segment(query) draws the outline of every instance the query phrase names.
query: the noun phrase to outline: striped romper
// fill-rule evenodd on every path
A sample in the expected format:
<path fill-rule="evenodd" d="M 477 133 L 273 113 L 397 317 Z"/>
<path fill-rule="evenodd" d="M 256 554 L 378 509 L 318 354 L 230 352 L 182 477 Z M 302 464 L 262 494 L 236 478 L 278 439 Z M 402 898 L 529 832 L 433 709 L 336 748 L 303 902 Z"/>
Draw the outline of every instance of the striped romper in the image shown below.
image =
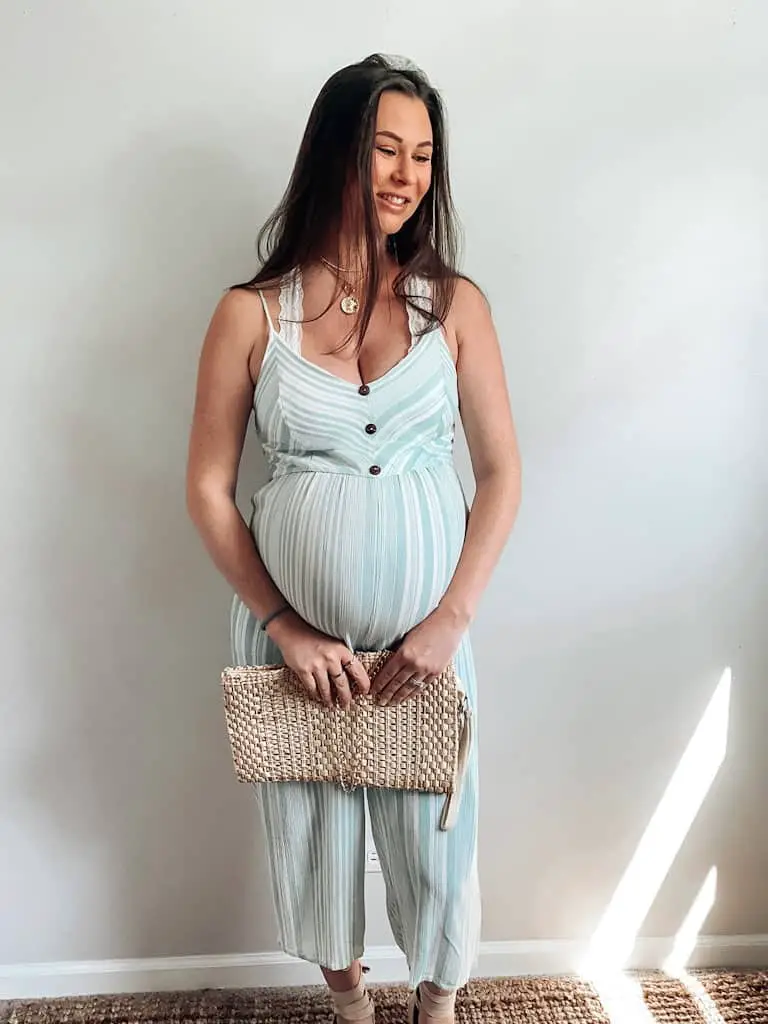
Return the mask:
<path fill-rule="evenodd" d="M 304 359 L 301 353 L 302 283 L 299 271 L 285 277 L 281 287 L 279 332 L 273 323 L 254 395 L 255 426 L 270 467 L 270 480 L 253 497 L 252 533 L 259 553 L 276 585 L 296 612 L 316 629 L 345 642 L 351 650 L 379 650 L 391 647 L 435 608 L 452 578 L 464 541 L 468 508 L 453 463 L 454 427 L 458 413 L 457 377 L 451 354 L 439 327 L 420 335 L 421 315 L 409 305 L 411 344 L 408 354 L 384 376 L 360 387 Z M 291 955 L 340 971 L 364 954 L 364 802 L 367 797 L 373 836 L 384 874 L 387 911 L 394 938 L 408 960 L 411 987 L 425 980 L 450 990 L 466 983 L 479 943 L 480 901 L 477 868 L 477 752 L 471 751 L 457 821 L 452 831 L 439 831 L 442 795 L 379 789 L 349 792 L 329 783 L 268 783 L 257 787 L 266 832 L 270 872 L 281 948 Z M 281 663 L 281 653 L 237 595 L 231 611 L 232 659 L 238 665 Z M 476 683 L 469 636 L 465 634 L 453 662 L 476 712 Z M 429 283 L 414 278 L 408 291 L 429 301 Z"/>

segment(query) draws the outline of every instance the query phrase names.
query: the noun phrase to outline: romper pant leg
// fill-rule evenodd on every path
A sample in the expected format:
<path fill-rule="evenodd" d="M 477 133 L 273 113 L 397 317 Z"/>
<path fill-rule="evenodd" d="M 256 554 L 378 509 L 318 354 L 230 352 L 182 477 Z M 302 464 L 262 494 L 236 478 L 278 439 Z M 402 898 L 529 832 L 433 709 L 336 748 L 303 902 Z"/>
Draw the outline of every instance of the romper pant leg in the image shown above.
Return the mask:
<path fill-rule="evenodd" d="M 453 829 L 440 832 L 439 823 L 445 796 L 401 790 L 368 789 L 368 798 L 373 836 L 379 856 L 386 888 L 388 916 L 395 940 L 406 955 L 412 989 L 424 980 L 451 991 L 466 984 L 478 954 L 481 912 L 477 857 L 478 787 L 477 744 L 475 735 L 466 771 L 458 816 Z M 474 674 L 468 647 L 465 643 L 456 658 L 457 670 L 474 708 Z"/>
<path fill-rule="evenodd" d="M 280 947 L 289 954 L 334 970 L 343 970 L 363 954 L 365 921 L 364 906 L 365 833 L 364 790 L 346 792 L 335 785 L 323 783 L 266 783 L 258 786 L 267 842 L 268 857 Z"/>
<path fill-rule="evenodd" d="M 318 783 L 266 783 L 255 786 L 261 807 L 280 946 L 287 953 L 334 970 L 343 970 L 363 954 L 365 917 L 364 912 L 364 848 L 365 840 L 364 791 L 346 792 L 334 785 Z M 231 606 L 231 648 L 233 665 L 281 664 L 281 650 L 258 627 L 258 622 L 236 594 Z"/>
<path fill-rule="evenodd" d="M 406 791 L 368 789 L 372 829 L 387 891 L 387 910 L 394 937 L 408 959 L 412 988 L 424 980 L 449 990 L 465 985 L 477 955 L 480 929 L 480 896 L 477 868 L 477 817 L 478 795 L 477 742 L 476 733 L 465 775 L 460 809 L 453 829 L 442 833 L 439 828 L 444 796 Z M 364 954 L 364 924 L 365 844 L 364 791 L 347 792 L 329 783 L 268 783 L 257 786 L 263 816 L 280 947 L 288 953 L 333 970 L 342 970 Z M 279 664 L 280 652 L 258 629 L 240 601 L 234 599 L 232 613 L 233 664 Z M 466 635 L 454 661 L 474 711 L 476 706 L 474 669 L 469 639 Z"/>

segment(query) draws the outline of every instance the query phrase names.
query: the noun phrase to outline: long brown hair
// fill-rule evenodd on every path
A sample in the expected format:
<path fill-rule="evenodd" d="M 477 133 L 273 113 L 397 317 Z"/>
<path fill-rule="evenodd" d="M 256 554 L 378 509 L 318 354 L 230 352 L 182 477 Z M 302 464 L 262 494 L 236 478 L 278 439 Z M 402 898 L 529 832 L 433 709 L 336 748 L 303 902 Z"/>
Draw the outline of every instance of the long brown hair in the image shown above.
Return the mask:
<path fill-rule="evenodd" d="M 384 91 L 396 91 L 420 99 L 427 107 L 433 134 L 432 175 L 430 187 L 413 216 L 407 220 L 400 231 L 387 239 L 387 250 L 400 268 L 393 284 L 395 294 L 424 314 L 427 329 L 444 322 L 452 302 L 457 277 L 460 231 L 452 199 L 448 169 L 446 121 L 442 100 L 423 72 L 414 65 L 375 54 L 336 72 L 323 86 L 311 110 L 288 187 L 278 207 L 263 226 L 257 240 L 261 268 L 251 280 L 232 287 L 253 289 L 276 284 L 285 274 L 319 260 L 338 236 L 343 214 L 357 216 L 366 254 L 366 290 L 362 297 L 357 332 L 360 345 L 369 326 L 382 275 L 379 251 L 379 230 L 372 189 L 372 170 L 378 102 Z M 432 284 L 429 308 L 424 308 L 424 301 L 406 292 L 410 275 L 426 277 Z M 348 181 L 358 181 L 361 198 L 360 211 L 342 210 Z"/>

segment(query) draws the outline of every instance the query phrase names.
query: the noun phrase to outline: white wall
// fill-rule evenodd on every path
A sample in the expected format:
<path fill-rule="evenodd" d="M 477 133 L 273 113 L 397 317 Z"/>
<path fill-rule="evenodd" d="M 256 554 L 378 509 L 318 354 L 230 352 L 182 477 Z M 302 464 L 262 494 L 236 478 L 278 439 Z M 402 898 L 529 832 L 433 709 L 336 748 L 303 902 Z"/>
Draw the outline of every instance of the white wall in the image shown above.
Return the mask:
<path fill-rule="evenodd" d="M 703 931 L 712 937 L 768 934 L 767 669 L 768 358 L 766 354 L 768 11 L 756 0 L 474 2 L 296 3 L 7 0 L 0 9 L 0 302 L 2 471 L 0 650 L 3 738 L 0 747 L 0 964 L 271 951 L 277 946 L 253 800 L 232 777 L 216 678 L 228 655 L 228 590 L 209 564 L 184 512 L 183 477 L 197 355 L 208 317 L 224 286 L 253 272 L 253 237 L 284 186 L 310 104 L 329 72 L 374 50 L 407 53 L 426 67 L 445 94 L 451 119 L 455 192 L 467 233 L 467 268 L 490 294 L 503 343 L 525 466 L 525 497 L 519 523 L 473 629 L 482 690 L 484 940 L 586 940 L 593 934 L 727 665 L 734 669 L 727 756 L 641 928 L 643 936 L 674 936 L 711 866 L 718 868 L 717 899 Z M 371 881 L 370 942 L 390 944 L 377 877 Z M 257 480 L 253 446 L 244 464 L 244 495 Z"/>

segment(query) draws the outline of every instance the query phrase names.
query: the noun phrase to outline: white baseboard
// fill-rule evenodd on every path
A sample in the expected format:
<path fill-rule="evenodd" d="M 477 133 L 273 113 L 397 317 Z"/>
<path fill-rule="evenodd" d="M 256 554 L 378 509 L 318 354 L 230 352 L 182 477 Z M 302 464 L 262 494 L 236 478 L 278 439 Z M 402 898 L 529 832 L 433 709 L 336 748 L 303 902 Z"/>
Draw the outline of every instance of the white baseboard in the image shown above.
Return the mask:
<path fill-rule="evenodd" d="M 279 952 L 264 953 L 90 961 L 77 961 L 0 965 L 0 999 L 14 999 L 131 992 L 312 985 L 320 982 L 317 967 Z M 587 951 L 587 943 L 567 940 L 483 942 L 474 977 L 569 974 L 577 973 Z M 768 968 L 768 935 L 700 937 L 688 965 L 695 968 Z M 404 955 L 395 947 L 381 946 L 366 949 L 365 961 L 371 968 L 370 983 L 404 982 L 408 979 Z M 635 969 L 660 969 L 673 944 L 667 939 L 638 939 L 629 967 Z"/>

